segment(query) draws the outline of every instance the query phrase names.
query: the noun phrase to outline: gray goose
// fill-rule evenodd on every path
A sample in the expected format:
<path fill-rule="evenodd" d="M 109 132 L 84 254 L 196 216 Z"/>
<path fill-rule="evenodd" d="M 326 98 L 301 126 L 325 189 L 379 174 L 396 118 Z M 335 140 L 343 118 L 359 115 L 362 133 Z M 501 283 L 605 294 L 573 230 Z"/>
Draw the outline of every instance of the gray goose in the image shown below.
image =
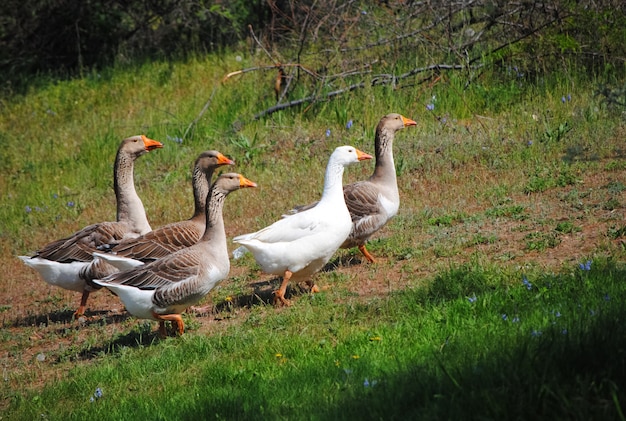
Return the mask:
<path fill-rule="evenodd" d="M 19 256 L 28 266 L 36 270 L 48 284 L 82 293 L 80 305 L 74 314 L 75 318 L 83 315 L 90 292 L 100 287 L 88 284 L 89 280 L 106 275 L 117 270 L 98 259 L 94 259 L 92 253 L 102 247 L 119 242 L 124 239 L 136 237 L 151 231 L 142 202 L 137 194 L 134 184 L 134 160 L 152 150 L 163 146 L 160 142 L 147 138 L 144 134 L 127 138 L 122 141 L 117 151 L 114 168 L 114 188 L 117 204 L 116 222 L 103 222 L 90 225 L 68 237 L 49 243 L 36 252 L 34 256 Z"/>
<path fill-rule="evenodd" d="M 393 142 L 396 132 L 410 126 L 417 125 L 415 121 L 396 113 L 391 113 L 381 118 L 377 126 L 375 136 L 375 155 L 376 159 L 374 172 L 368 179 L 345 185 L 343 189 L 345 201 L 352 217 L 352 229 L 348 237 L 342 244 L 341 248 L 351 248 L 356 246 L 371 264 L 375 259 L 366 248 L 366 241 L 398 213 L 400 201 L 393 155 Z M 297 207 L 290 212 L 296 213 L 313 207 L 316 203 Z"/>
<path fill-rule="evenodd" d="M 162 337 L 166 336 L 165 321 L 171 321 L 179 335 L 184 334 L 184 323 L 180 314 L 187 308 L 197 303 L 216 285 L 228 275 L 230 266 L 222 212 L 225 198 L 230 192 L 247 187 L 257 187 L 255 183 L 236 173 L 227 173 L 219 176 L 213 184 L 207 197 L 206 214 L 206 228 L 199 242 L 192 246 L 175 252 L 162 258 L 130 270 L 111 275 L 103 279 L 94 282 L 109 289 L 120 298 L 129 313 L 138 318 L 159 321 L 159 331 Z"/>
<path fill-rule="evenodd" d="M 111 248 L 112 253 L 95 253 L 95 256 L 99 257 L 121 270 L 126 270 L 166 256 L 180 249 L 192 246 L 200 240 L 206 228 L 206 214 L 205 209 L 207 196 L 214 171 L 219 167 L 225 165 L 234 165 L 234 161 L 228 158 L 218 151 L 212 150 L 200 153 L 194 164 L 192 174 L 192 184 L 194 199 L 194 214 L 190 219 L 165 225 L 136 238 L 125 240 Z"/>

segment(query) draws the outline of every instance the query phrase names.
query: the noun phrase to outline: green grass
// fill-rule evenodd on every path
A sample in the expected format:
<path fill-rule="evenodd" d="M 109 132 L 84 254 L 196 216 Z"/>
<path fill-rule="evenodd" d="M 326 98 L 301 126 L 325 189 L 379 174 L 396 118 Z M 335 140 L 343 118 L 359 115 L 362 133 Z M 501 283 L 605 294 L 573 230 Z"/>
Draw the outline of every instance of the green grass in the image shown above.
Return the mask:
<path fill-rule="evenodd" d="M 592 262 L 589 269 L 574 267 L 561 274 L 532 273 L 527 275 L 473 265 L 449 268 L 432 279 L 425 287 L 396 292 L 388 297 L 362 302 L 341 302 L 324 293 L 303 300 L 279 313 L 258 306 L 238 323 L 213 336 L 188 334 L 179 339 L 152 342 L 140 337 L 151 333 L 142 329 L 112 339 L 107 346 L 94 350 L 84 346 L 90 365 L 80 364 L 60 382 L 39 392 L 13 392 L 8 415 L 13 419 L 196 419 L 200 418 L 277 419 L 430 419 L 521 418 L 620 419 L 626 375 L 622 302 L 626 298 L 625 267 L 612 261 Z M 103 397 L 89 401 L 99 387 Z"/>
<path fill-rule="evenodd" d="M 236 62 L 237 51 L 218 56 L 95 71 L 81 79 L 45 84 L 23 96 L 2 99 L 0 106 L 0 242 L 1 258 L 0 291 L 4 299 L 24 287 L 17 302 L 1 302 L 4 382 L 0 389 L 3 419 L 445 419 L 622 419 L 626 397 L 623 308 L 626 292 L 624 204 L 623 117 L 593 94 L 604 81 L 574 69 L 532 81 L 489 68 L 468 87 L 464 75 L 447 73 L 436 83 L 371 88 L 255 121 L 251 116 L 273 104 L 272 73 L 253 72 L 219 83 L 229 71 L 264 64 L 252 55 Z M 122 138 L 142 132 L 166 145 L 136 161 L 135 181 L 153 227 L 191 216 L 190 170 L 195 157 L 205 149 L 218 149 L 238 162 L 234 169 L 258 183 L 260 188 L 231 195 L 224 208 L 228 238 L 270 224 L 289 208 L 319 198 L 323 173 L 329 154 L 336 146 L 349 143 L 371 154 L 375 127 L 382 115 L 397 111 L 419 123 L 397 134 L 394 149 L 402 202 L 399 215 L 368 245 L 381 262 L 374 265 L 351 265 L 360 255 L 353 250 L 339 253 L 331 271 L 319 274 L 318 281 L 333 288 L 318 295 L 296 294 L 292 307 L 275 310 L 256 297 L 259 268 L 249 256 L 233 263 L 232 277 L 208 296 L 216 307 L 215 320 L 185 315 L 188 332 L 181 338 L 157 340 L 153 323 L 139 323 L 124 315 L 98 317 L 82 326 L 67 321 L 77 297 L 48 289 L 14 258 L 94 222 L 116 217 L 111 177 L 114 153 Z M 343 177 L 347 183 L 370 176 L 372 165 L 351 166 Z M 582 235 L 590 236 L 584 251 L 568 245 Z M 208 111 L 192 125 L 209 99 Z M 104 395 L 89 402 L 98 387 Z"/>

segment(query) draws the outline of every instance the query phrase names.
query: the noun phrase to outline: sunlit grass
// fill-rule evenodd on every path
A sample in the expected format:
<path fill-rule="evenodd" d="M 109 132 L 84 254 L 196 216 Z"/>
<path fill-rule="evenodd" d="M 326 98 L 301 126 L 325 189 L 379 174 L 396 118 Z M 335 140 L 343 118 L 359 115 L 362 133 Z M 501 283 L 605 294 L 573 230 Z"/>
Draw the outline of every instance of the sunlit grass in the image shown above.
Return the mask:
<path fill-rule="evenodd" d="M 568 73 L 543 80 L 528 80 L 510 69 L 490 70 L 467 86 L 465 75 L 446 74 L 435 83 L 364 89 L 341 98 L 282 112 L 256 122 L 252 115 L 274 104 L 271 73 L 250 73 L 219 83 L 226 72 L 259 64 L 250 56 L 236 62 L 236 52 L 175 63 L 155 63 L 90 73 L 82 79 L 47 84 L 22 97 L 4 99 L 0 116 L 0 246 L 7 269 L 0 277 L 3 287 L 17 289 L 28 271 L 15 268 L 14 258 L 89 224 L 116 217 L 111 175 L 115 151 L 123 137 L 143 133 L 166 145 L 137 160 L 134 179 L 153 227 L 192 216 L 191 165 L 201 150 L 218 149 L 236 161 L 235 169 L 260 185 L 253 193 L 230 196 L 224 210 L 228 238 L 270 224 L 293 206 L 319 199 L 326 160 L 336 146 L 348 143 L 373 154 L 374 128 L 382 115 L 397 111 L 419 123 L 397 134 L 394 151 L 402 202 L 399 214 L 367 247 L 382 261 L 373 266 L 344 263 L 360 257 L 355 250 L 338 252 L 331 271 L 319 274 L 319 284 L 332 287 L 317 296 L 298 292 L 292 308 L 275 309 L 262 302 L 251 286 L 261 275 L 250 255 L 232 263 L 234 276 L 209 295 L 216 312 L 210 320 L 185 314 L 188 332 L 181 338 L 158 341 L 152 325 L 119 315 L 113 335 L 104 320 L 78 327 L 45 318 L 39 308 L 72 312 L 71 293 L 25 291 L 37 306 L 26 310 L 33 326 L 22 323 L 16 334 L 2 333 L 13 343 L 8 355 L 18 362 L 17 379 L 7 365 L 1 403 L 11 419 L 197 419 L 201 418 L 328 419 L 394 419 L 533 418 L 620 418 L 624 400 L 623 327 L 620 304 L 624 299 L 623 236 L 623 120 L 593 96 L 596 80 Z M 611 227 L 598 235 L 597 256 L 567 256 L 555 270 L 519 256 L 551 252 L 583 225 L 569 214 L 601 208 Z M 555 191 L 564 216 L 558 220 L 545 216 L 541 196 Z M 373 165 L 363 163 L 346 170 L 346 183 L 370 176 Z M 59 343 L 41 362 L 31 343 L 41 339 Z M 386 281 L 384 292 L 370 296 L 353 286 Z M 0 303 L 4 326 L 15 328 L 10 303 Z M 590 190 L 583 182 L 588 175 L 607 178 L 603 188 Z M 503 236 L 517 237 L 518 250 L 501 249 Z M 27 363 L 18 358 L 26 351 L 35 353 Z M 92 333 L 78 342 L 79 328 Z"/>

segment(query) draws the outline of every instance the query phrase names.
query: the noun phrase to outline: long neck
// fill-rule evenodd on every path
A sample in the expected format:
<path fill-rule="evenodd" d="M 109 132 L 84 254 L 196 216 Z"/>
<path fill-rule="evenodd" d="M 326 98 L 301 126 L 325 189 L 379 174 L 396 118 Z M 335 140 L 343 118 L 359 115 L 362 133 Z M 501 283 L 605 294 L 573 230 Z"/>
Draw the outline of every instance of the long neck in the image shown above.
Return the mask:
<path fill-rule="evenodd" d="M 208 193 L 206 204 L 206 228 L 201 240 L 202 241 L 210 242 L 214 246 L 216 250 L 223 250 L 227 253 L 226 237 L 222 212 L 223 210 L 224 202 L 227 195 L 223 190 L 213 186 Z"/>
<path fill-rule="evenodd" d="M 143 204 L 136 192 L 134 182 L 134 162 L 133 157 L 123 151 L 119 151 L 116 158 L 114 169 L 114 187 L 117 203 L 117 221 L 128 222 L 138 233 L 143 234 L 152 231 L 146 216 Z"/>
<path fill-rule="evenodd" d="M 194 213 L 192 218 L 197 218 L 204 217 L 211 178 L 212 178 L 213 170 L 208 170 L 206 175 L 197 164 L 194 168 L 192 176 L 192 183 L 194 199 Z"/>
<path fill-rule="evenodd" d="M 338 163 L 332 161 L 328 163 L 325 174 L 324 185 L 322 196 L 319 203 L 322 203 L 328 201 L 343 200 L 343 192 L 342 179 L 344 170 L 344 166 Z"/>
<path fill-rule="evenodd" d="M 377 129 L 375 137 L 375 156 L 376 160 L 374 172 L 370 179 L 377 180 L 391 184 L 397 184 L 395 167 L 392 149 L 393 149 L 393 141 L 396 131 L 383 127 Z"/>

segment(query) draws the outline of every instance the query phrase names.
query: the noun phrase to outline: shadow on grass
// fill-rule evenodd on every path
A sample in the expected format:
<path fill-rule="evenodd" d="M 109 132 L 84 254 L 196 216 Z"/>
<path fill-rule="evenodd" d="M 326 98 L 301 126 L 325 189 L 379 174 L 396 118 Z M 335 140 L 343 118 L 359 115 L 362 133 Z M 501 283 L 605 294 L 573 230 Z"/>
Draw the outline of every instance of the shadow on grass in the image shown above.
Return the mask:
<path fill-rule="evenodd" d="M 153 329 L 153 324 L 146 322 L 130 332 L 122 335 L 118 335 L 110 340 L 103 343 L 97 346 L 92 346 L 83 349 L 75 355 L 75 360 L 91 360 L 100 357 L 104 354 L 109 355 L 114 355 L 119 353 L 126 348 L 138 348 L 153 345 L 156 341 L 163 340 L 159 337 L 158 330 Z M 125 318 L 131 317 L 128 314 Z"/>
<path fill-rule="evenodd" d="M 216 400 L 209 396 L 196 402 L 180 419 L 197 419 L 209 413 L 222 414 L 239 414 L 239 418 L 324 419 L 342 420 L 361 419 L 416 419 L 425 420 L 522 419 L 545 420 L 563 419 L 574 420 L 582 419 L 623 420 L 626 402 L 626 313 L 622 304 L 626 296 L 626 288 L 620 285 L 626 277 L 626 270 L 614 267 L 588 276 L 583 272 L 580 291 L 593 299 L 592 309 L 571 305 L 576 315 L 564 330 L 563 325 L 549 324 L 539 334 L 525 329 L 500 338 L 476 329 L 456 331 L 448 345 L 437 347 L 425 355 L 395 363 L 397 367 L 376 378 L 375 384 L 368 379 L 369 365 L 350 374 L 351 380 L 347 382 L 341 370 L 325 364 L 304 365 L 272 377 L 271 390 L 291 390 L 316 388 L 316 383 L 336 385 L 331 398 L 317 400 L 303 392 L 303 399 L 285 399 L 285 393 L 276 397 L 262 381 L 251 380 L 229 390 L 230 395 Z M 563 290 L 554 291 L 554 295 L 576 294 L 571 276 L 562 276 Z M 403 302 L 423 303 L 425 295 L 407 290 Z M 596 278 L 592 289 L 587 289 L 592 275 Z M 439 299 L 441 291 L 436 289 L 433 294 Z M 474 276 L 469 272 L 464 279 L 470 279 Z"/>
<path fill-rule="evenodd" d="M 87 311 L 85 315 L 85 322 L 79 322 L 74 316 L 74 310 L 55 310 L 46 314 L 35 314 L 22 317 L 19 317 L 12 322 L 12 327 L 44 326 L 48 326 L 52 324 L 63 323 L 70 323 L 74 322 L 84 324 L 92 324 L 100 318 L 105 317 L 109 312 L 105 310 L 95 311 Z"/>

